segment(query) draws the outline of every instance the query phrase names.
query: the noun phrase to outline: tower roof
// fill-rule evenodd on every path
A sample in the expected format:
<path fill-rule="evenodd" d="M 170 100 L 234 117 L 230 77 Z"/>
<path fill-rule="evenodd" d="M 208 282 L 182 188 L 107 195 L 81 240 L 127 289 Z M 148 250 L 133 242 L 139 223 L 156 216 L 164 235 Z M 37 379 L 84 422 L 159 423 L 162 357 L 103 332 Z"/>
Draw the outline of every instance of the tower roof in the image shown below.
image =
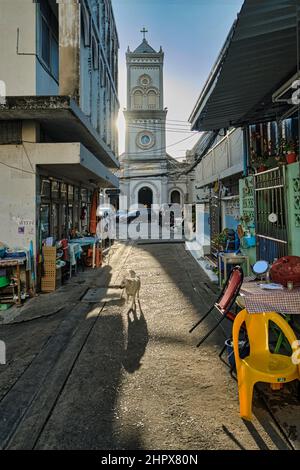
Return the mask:
<path fill-rule="evenodd" d="M 144 38 L 142 42 L 133 52 L 136 53 L 156 53 L 156 52 L 149 44 L 145 38 Z"/>

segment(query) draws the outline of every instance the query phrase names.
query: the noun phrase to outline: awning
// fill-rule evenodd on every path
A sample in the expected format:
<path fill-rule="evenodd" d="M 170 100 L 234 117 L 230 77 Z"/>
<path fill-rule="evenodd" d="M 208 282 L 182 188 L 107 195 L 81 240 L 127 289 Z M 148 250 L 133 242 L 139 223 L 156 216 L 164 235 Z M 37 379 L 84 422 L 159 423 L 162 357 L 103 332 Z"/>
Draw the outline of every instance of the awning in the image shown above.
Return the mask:
<path fill-rule="evenodd" d="M 111 149 L 103 140 L 73 99 L 67 96 L 22 96 L 20 97 L 6 97 L 6 103 L 0 106 L 0 120 L 34 120 L 45 126 L 50 135 L 55 137 L 55 142 L 80 142 L 107 166 L 111 168 L 119 168 L 119 163 Z"/>
<path fill-rule="evenodd" d="M 237 20 L 234 24 L 216 63 L 189 119 L 192 124 L 192 129 L 203 131 L 242 126 L 244 124 L 259 122 L 279 118 L 288 108 L 288 104 L 281 102 L 272 103 L 272 94 L 297 72 L 297 8 L 300 14 L 299 0 L 245 0 Z"/>

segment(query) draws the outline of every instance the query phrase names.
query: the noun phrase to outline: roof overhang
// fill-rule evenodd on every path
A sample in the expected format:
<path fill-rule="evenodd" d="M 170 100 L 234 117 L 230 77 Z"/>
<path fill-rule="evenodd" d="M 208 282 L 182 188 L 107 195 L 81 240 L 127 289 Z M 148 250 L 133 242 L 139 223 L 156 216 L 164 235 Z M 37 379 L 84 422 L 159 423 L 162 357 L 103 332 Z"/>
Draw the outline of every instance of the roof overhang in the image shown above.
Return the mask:
<path fill-rule="evenodd" d="M 119 181 L 116 175 L 111 172 L 108 168 L 87 149 L 80 143 L 42 143 L 40 144 L 26 144 L 26 150 L 32 163 L 36 165 L 40 172 L 60 179 L 62 178 L 88 186 L 97 186 L 102 188 L 106 188 L 110 187 L 115 188 L 119 188 Z"/>
<path fill-rule="evenodd" d="M 80 142 L 104 164 L 110 168 L 119 168 L 119 163 L 116 157 L 108 145 L 103 141 L 98 133 L 73 99 L 68 96 L 22 96 L 20 97 L 7 97 L 4 104 L 0 104 L 0 120 L 33 120 L 45 126 L 50 135 L 55 136 L 55 142 Z"/>
<path fill-rule="evenodd" d="M 273 101 L 272 96 L 287 80 L 294 76 L 297 70 L 297 8 L 300 13 L 299 1 L 295 0 L 245 0 L 237 20 L 234 24 L 216 63 L 189 119 L 192 124 L 192 129 L 204 131 L 241 126 L 245 124 L 266 121 L 275 119 L 287 112 L 290 105 L 286 102 Z"/>

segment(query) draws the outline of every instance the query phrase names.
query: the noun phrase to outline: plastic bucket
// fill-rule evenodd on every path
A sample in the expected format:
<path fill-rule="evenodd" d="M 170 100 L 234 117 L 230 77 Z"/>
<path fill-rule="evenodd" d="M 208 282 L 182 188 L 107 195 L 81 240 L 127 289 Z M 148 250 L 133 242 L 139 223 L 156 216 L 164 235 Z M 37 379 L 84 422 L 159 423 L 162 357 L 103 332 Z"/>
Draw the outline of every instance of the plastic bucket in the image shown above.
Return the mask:
<path fill-rule="evenodd" d="M 226 348 L 227 349 L 228 361 L 231 367 L 234 369 L 236 368 L 235 359 L 234 354 L 233 343 L 231 339 L 227 339 L 225 342 Z M 241 358 L 244 358 L 249 355 L 249 346 L 246 341 L 239 341 L 239 353 Z"/>

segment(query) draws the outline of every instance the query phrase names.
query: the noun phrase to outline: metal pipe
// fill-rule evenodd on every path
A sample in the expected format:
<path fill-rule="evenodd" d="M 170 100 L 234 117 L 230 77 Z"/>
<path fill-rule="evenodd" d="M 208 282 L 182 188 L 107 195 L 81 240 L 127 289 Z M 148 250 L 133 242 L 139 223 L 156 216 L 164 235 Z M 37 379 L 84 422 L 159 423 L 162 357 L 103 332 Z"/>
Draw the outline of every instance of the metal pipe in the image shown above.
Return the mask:
<path fill-rule="evenodd" d="M 258 237 L 269 240 L 283 244 L 287 244 L 288 242 L 283 240 L 277 239 L 272 237 L 259 234 L 257 234 L 257 238 Z"/>
<path fill-rule="evenodd" d="M 278 185 L 274 186 L 270 186 L 261 188 L 257 188 L 256 191 L 270 190 L 272 189 L 281 188 L 285 187 L 282 185 Z"/>
<path fill-rule="evenodd" d="M 279 169 L 279 167 L 275 167 L 275 168 L 270 169 L 259 173 L 254 176 L 262 175 L 272 172 L 273 172 Z"/>

